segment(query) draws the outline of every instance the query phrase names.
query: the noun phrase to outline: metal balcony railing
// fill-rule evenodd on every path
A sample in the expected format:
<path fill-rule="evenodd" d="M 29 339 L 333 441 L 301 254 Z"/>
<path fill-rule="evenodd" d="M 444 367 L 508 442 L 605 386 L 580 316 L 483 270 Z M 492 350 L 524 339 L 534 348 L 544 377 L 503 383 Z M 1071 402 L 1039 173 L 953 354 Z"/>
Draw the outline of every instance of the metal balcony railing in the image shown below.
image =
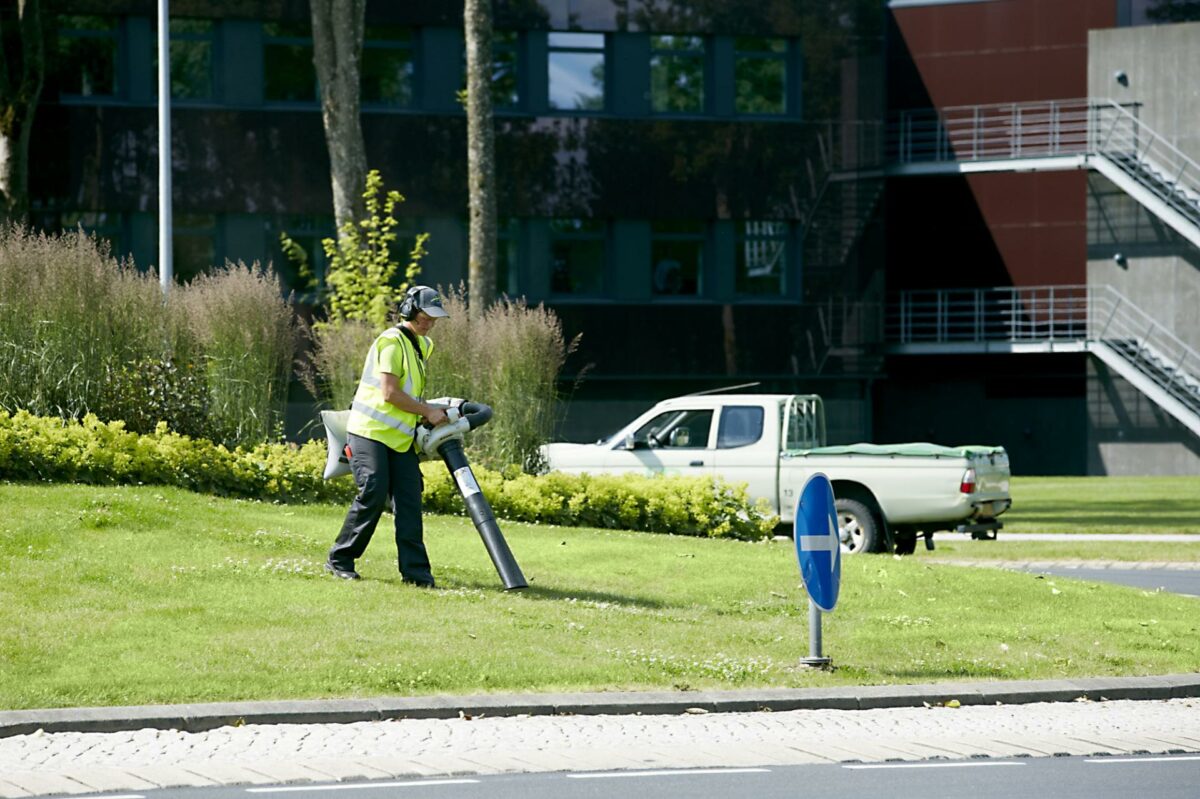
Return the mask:
<path fill-rule="evenodd" d="M 1012 344 L 1076 344 L 1120 368 L 1121 373 L 1149 394 L 1166 397 L 1162 404 L 1194 430 L 1200 431 L 1200 354 L 1159 322 L 1110 285 L 1069 285 L 1040 287 L 910 291 L 901 293 L 889 306 L 885 326 L 885 338 L 891 348 L 960 349 L 965 345 L 1004 342 Z"/>
<path fill-rule="evenodd" d="M 1121 105 L 1111 100 L 1068 99 L 1062 100 L 902 111 L 889 127 L 885 153 L 890 163 L 908 171 L 967 164 L 994 169 L 1010 164 L 1012 168 L 1095 168 L 1195 244 L 1200 247 L 1200 165 L 1140 120 L 1137 105 Z"/>

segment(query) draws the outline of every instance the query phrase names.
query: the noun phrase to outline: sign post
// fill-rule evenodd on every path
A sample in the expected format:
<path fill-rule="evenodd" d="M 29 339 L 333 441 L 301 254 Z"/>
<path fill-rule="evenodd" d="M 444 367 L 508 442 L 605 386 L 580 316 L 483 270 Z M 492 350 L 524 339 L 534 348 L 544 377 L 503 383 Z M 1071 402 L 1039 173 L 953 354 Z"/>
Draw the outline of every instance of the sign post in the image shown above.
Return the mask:
<path fill-rule="evenodd" d="M 803 581 L 809 597 L 809 656 L 800 660 L 803 665 L 822 668 L 830 666 L 833 660 L 822 653 L 821 612 L 832 612 L 836 604 L 840 586 L 840 541 L 834 495 L 828 477 L 822 473 L 815 473 L 807 480 L 797 503 L 794 525 L 794 540 L 797 558 Z"/>

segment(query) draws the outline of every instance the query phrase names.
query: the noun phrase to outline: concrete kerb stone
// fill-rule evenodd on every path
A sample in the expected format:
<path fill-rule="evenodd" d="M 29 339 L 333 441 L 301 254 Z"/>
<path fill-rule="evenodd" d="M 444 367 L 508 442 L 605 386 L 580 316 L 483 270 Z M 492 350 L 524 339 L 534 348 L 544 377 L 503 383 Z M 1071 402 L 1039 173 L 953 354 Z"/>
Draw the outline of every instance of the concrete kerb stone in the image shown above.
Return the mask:
<path fill-rule="evenodd" d="M 562 694 L 504 694 L 469 696 L 441 696 L 335 700 L 317 700 L 0 711 L 0 737 L 45 732 L 110 732 L 150 729 L 196 732 L 246 724 L 339 723 L 401 719 L 433 719 L 466 716 L 679 714 L 691 711 L 722 712 L 780 711 L 814 709 L 871 709 L 941 705 L 953 699 L 964 705 L 1078 701 L 1082 699 L 1158 699 L 1200 697 L 1199 673 L 1140 677 L 981 683 L 953 683 L 825 688 L 679 692 L 601 692 Z"/>

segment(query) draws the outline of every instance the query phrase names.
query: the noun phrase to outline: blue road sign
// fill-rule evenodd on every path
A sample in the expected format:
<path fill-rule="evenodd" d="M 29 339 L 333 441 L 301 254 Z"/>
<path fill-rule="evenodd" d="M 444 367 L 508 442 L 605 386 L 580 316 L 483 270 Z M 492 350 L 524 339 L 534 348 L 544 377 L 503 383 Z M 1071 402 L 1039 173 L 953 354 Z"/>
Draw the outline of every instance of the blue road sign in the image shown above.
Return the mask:
<path fill-rule="evenodd" d="M 822 473 L 814 473 L 806 482 L 796 506 L 794 528 L 794 542 L 802 578 L 810 597 L 816 606 L 823 611 L 832 611 L 837 603 L 840 583 L 840 543 L 834 495 L 828 477 Z"/>

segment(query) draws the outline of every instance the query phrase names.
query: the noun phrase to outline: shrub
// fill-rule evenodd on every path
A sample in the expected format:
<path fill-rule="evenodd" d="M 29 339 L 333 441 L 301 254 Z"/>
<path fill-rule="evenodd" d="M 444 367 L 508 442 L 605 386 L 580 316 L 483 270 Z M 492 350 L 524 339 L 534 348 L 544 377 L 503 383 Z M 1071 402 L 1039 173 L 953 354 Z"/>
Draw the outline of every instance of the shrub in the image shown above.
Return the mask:
<path fill-rule="evenodd" d="M 234 449 L 169 431 L 163 423 L 146 436 L 129 432 L 123 422 L 102 422 L 92 415 L 73 421 L 0 411 L 0 479 L 113 484 L 166 484 L 217 495 L 287 502 L 348 502 L 357 490 L 350 479 L 326 481 L 321 478 L 326 456 L 325 442 L 311 441 L 301 446 L 268 443 Z M 576 526 L 589 526 L 753 540 L 770 534 L 776 518 L 748 501 L 744 486 L 733 487 L 705 478 L 549 474 L 535 477 L 512 469 L 502 472 L 475 467 L 474 472 L 498 517 L 508 520 Z M 431 461 L 423 464 L 427 512 L 464 514 L 464 505 L 443 463 Z"/>
<path fill-rule="evenodd" d="M 299 378 L 315 399 L 338 409 L 349 407 L 361 373 L 363 360 L 372 341 L 385 328 L 403 293 L 419 273 L 429 233 L 418 234 L 401 282 L 396 279 L 399 264 L 394 260 L 393 249 L 396 240 L 394 211 L 405 199 L 398 191 L 390 190 L 380 199 L 383 183 L 378 170 L 370 170 L 364 192 L 366 215 L 361 221 L 344 223 L 337 239 L 326 238 L 321 243 L 329 260 L 324 296 L 327 301 L 328 320 L 314 322 L 305 332 L 312 347 L 299 364 Z M 307 256 L 298 244 L 283 233 L 281 240 L 285 251 L 302 273 L 307 272 Z"/>
<path fill-rule="evenodd" d="M 556 420 L 557 380 L 565 359 L 575 344 L 566 345 L 558 316 L 541 305 L 531 308 L 522 300 L 502 299 L 490 307 L 480 318 L 471 320 L 461 289 L 443 293 L 444 306 L 452 318 L 439 324 L 433 334 L 438 348 L 430 365 L 428 397 L 454 396 L 486 403 L 496 411 L 492 421 L 467 439 L 472 459 L 493 469 L 516 464 L 529 474 L 541 469 L 539 448 L 551 437 Z"/>

